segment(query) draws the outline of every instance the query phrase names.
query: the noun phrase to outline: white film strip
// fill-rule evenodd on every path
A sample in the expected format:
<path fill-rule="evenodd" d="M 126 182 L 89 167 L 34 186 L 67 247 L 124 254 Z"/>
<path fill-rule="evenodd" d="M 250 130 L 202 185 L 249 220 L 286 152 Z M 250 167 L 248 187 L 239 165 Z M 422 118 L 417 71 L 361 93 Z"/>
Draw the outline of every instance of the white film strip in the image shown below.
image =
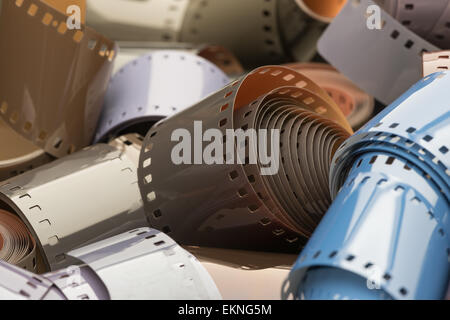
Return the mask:
<path fill-rule="evenodd" d="M 367 24 L 367 13 L 368 7 L 377 4 L 373 1 L 367 0 L 359 0 L 357 1 L 349 1 L 340 13 L 329 26 L 320 39 L 318 45 L 319 53 L 336 68 L 361 88 L 383 103 L 388 104 L 392 102 L 422 77 L 422 52 L 427 51 L 435 51 L 439 49 L 408 29 L 398 21 L 387 13 L 381 10 L 382 29 L 368 29 Z"/>
<path fill-rule="evenodd" d="M 172 50 L 163 50 L 149 53 L 129 63 L 119 70 L 111 80 L 106 96 L 103 110 L 97 130 L 95 141 L 103 141 L 134 125 L 144 124 L 145 128 L 141 134 L 145 134 L 155 122 L 172 115 L 192 105 L 225 86 L 230 80 L 217 66 L 198 56 L 187 52 Z"/>
<path fill-rule="evenodd" d="M 95 145 L 9 180 L 0 186 L 0 208 L 18 215 L 27 226 L 38 246 L 38 271 L 55 270 L 70 264 L 66 256 L 67 252 L 79 246 L 117 234 L 130 229 L 147 225 L 137 183 L 137 165 L 142 138 L 134 134 L 114 140 L 111 145 L 101 144 Z M 42 258 L 42 266 L 39 265 Z"/>

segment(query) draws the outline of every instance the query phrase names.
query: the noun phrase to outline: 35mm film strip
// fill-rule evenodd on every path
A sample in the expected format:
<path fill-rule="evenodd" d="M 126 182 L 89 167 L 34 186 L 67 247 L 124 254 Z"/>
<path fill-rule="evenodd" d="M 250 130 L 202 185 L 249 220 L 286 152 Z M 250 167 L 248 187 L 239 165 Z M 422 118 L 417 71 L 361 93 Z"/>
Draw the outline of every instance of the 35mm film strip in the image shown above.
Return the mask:
<path fill-rule="evenodd" d="M 436 46 L 431 44 L 417 34 L 407 28 L 405 21 L 415 24 L 409 20 L 398 20 L 381 9 L 381 29 L 369 29 L 367 11 L 369 7 L 377 4 L 377 2 L 366 0 L 360 1 L 349 1 L 323 34 L 318 43 L 319 53 L 330 63 L 362 89 L 383 103 L 388 104 L 392 102 L 422 77 L 422 52 L 431 52 L 440 50 Z M 441 1 L 430 1 L 419 6 L 419 1 L 400 1 L 397 11 L 408 12 L 412 2 L 415 11 L 423 11 L 425 15 L 438 6 Z M 434 20 L 426 18 L 424 22 L 431 24 Z"/>
<path fill-rule="evenodd" d="M 310 234 L 329 204 L 328 175 L 329 161 L 337 147 L 352 131 L 342 112 L 325 91 L 309 79 L 289 68 L 273 66 L 256 69 L 247 76 L 231 84 L 197 104 L 157 124 L 147 135 L 141 152 L 138 181 L 150 225 L 167 233 L 182 245 L 194 245 L 252 250 L 263 248 L 269 251 L 296 251 L 302 244 L 302 239 Z M 235 142 L 234 136 L 227 136 L 227 131 L 239 130 L 247 132 L 264 129 L 281 132 L 279 141 L 280 151 L 275 151 L 270 136 L 265 136 L 274 153 L 274 161 L 279 161 L 279 170 L 272 175 L 260 174 L 265 170 L 261 163 L 246 161 L 256 158 L 258 153 L 257 140 Z M 222 142 L 222 147 L 215 151 L 214 162 L 207 164 L 199 159 L 206 144 L 200 141 L 194 149 L 182 151 L 192 162 L 192 156 L 197 153 L 193 162 L 175 163 L 172 156 L 177 143 L 170 138 L 176 129 L 182 130 L 190 137 L 202 138 L 202 130 L 215 129 L 214 140 Z M 202 128 L 197 127 L 200 121 Z M 301 151 L 306 147 L 308 152 Z"/>

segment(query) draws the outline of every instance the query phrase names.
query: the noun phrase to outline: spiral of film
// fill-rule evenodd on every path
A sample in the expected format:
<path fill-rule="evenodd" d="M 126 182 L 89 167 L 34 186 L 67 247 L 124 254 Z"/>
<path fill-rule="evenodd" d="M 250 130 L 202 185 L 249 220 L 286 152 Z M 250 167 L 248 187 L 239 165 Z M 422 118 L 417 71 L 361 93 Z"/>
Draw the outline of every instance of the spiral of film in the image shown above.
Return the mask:
<path fill-rule="evenodd" d="M 195 245 L 253 250 L 263 247 L 269 251 L 287 251 L 298 250 L 304 238 L 310 235 L 331 201 L 328 188 L 328 172 L 331 158 L 338 146 L 353 132 L 339 108 L 323 89 L 307 78 L 291 69 L 279 66 L 259 67 L 245 77 L 231 84 L 197 104 L 160 122 L 148 132 L 141 151 L 138 181 L 150 225 L 167 233 L 182 245 Z M 191 145 L 184 150 L 179 134 L 195 139 L 192 153 Z M 202 139 L 203 130 L 210 135 L 209 140 L 221 144 L 212 150 Z M 262 146 L 267 145 L 271 148 L 264 150 Z"/>
<path fill-rule="evenodd" d="M 37 246 L 36 271 L 56 270 L 71 263 L 70 259 L 66 256 L 67 252 L 82 245 L 138 227 L 147 225 L 137 184 L 137 168 L 142 136 L 137 135 L 121 136 L 109 144 L 99 144 L 92 146 L 3 182 L 0 186 L 0 208 L 18 216 L 29 230 Z"/>
<path fill-rule="evenodd" d="M 297 261 L 284 287 L 284 298 L 292 294 L 295 298 L 375 299 L 444 299 L 448 283 L 448 264 L 450 223 L 449 218 L 450 172 L 449 141 L 450 115 L 445 103 L 450 82 L 450 75 L 445 72 L 437 72 L 422 79 L 339 147 L 332 162 L 330 177 L 330 187 L 334 201 Z"/>
<path fill-rule="evenodd" d="M 289 59 L 304 61 L 310 60 L 316 52 L 315 43 L 326 26 L 344 5 L 345 0 L 296 0 L 278 0 L 274 1 L 258 0 L 241 1 L 237 0 L 160 0 L 144 1 L 122 0 L 88 0 L 87 24 L 112 39 L 123 41 L 181 42 L 197 44 L 209 43 L 226 47 L 232 51 L 247 68 L 268 64 L 277 64 Z"/>
<path fill-rule="evenodd" d="M 81 300 L 166 299 L 184 299 L 195 300 L 220 299 L 221 296 L 213 280 L 198 260 L 188 252 L 180 247 L 168 236 L 158 231 L 147 228 L 138 228 L 77 249 L 68 253 L 78 264 L 39 276 L 0 261 L 0 269 L 2 273 L 9 276 L 0 279 L 0 298 L 5 299 L 54 300 Z"/>

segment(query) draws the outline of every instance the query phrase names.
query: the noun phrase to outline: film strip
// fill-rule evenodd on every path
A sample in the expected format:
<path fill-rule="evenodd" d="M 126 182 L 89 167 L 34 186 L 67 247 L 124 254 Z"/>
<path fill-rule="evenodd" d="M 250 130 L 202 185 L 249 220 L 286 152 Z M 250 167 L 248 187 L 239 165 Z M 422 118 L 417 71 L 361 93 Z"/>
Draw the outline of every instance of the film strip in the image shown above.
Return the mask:
<path fill-rule="evenodd" d="M 230 77 L 236 77 L 241 76 L 244 72 L 243 67 L 233 53 L 224 47 L 216 45 L 195 45 L 183 43 L 171 43 L 139 42 L 135 42 L 123 41 L 118 43 L 120 50 L 116 57 L 114 65 L 114 74 L 121 69 L 127 64 L 140 57 L 151 52 L 163 50 L 178 50 L 191 53 L 199 56 L 209 61 L 218 67 Z"/>
<path fill-rule="evenodd" d="M 275 253 L 210 248 L 196 247 L 190 246 L 185 249 L 194 254 L 210 274 L 217 286 L 224 300 L 280 300 L 280 289 L 292 266 L 296 259 L 296 255 Z"/>
<path fill-rule="evenodd" d="M 37 271 L 42 272 L 49 269 L 56 270 L 72 263 L 65 253 L 75 248 L 125 231 L 130 229 L 147 225 L 137 184 L 137 167 L 142 138 L 137 135 L 128 135 L 117 139 L 109 145 L 99 144 L 84 149 L 71 155 L 23 174 L 7 181 L 0 186 L 0 208 L 16 215 L 25 223 L 36 242 L 38 248 Z"/>
<path fill-rule="evenodd" d="M 285 65 L 303 74 L 315 82 L 320 86 L 325 89 L 335 102 L 341 109 L 353 129 L 358 129 L 370 119 L 374 110 L 374 99 L 366 93 L 360 89 L 348 79 L 331 66 L 323 63 L 300 63 Z"/>
<path fill-rule="evenodd" d="M 67 17 L 58 10 L 38 0 L 17 0 L 3 2 L 0 23 L 0 48 L 2 52 L 0 83 L 0 117 L 16 132 L 51 155 L 57 157 L 69 154 L 89 144 L 92 140 L 112 67 L 112 63 L 116 50 L 115 44 L 89 28 L 78 30 L 69 30 L 66 23 Z M 22 50 L 26 47 L 41 48 L 43 43 L 52 50 Z M 15 41 L 10 41 L 11 30 L 14 30 Z M 11 141 L 4 141 L 7 146 Z"/>
<path fill-rule="evenodd" d="M 169 50 L 151 52 L 129 63 L 119 70 L 111 80 L 105 99 L 105 103 L 96 134 L 95 141 L 105 141 L 119 134 L 127 132 L 138 132 L 144 135 L 155 122 L 170 116 L 192 105 L 220 89 L 230 82 L 229 78 L 216 66 L 201 57 L 186 52 Z"/>
<path fill-rule="evenodd" d="M 423 64 L 423 78 L 433 73 L 443 71 L 449 70 L 450 66 L 450 51 L 437 51 L 439 52 L 424 53 L 422 58 Z"/>
<path fill-rule="evenodd" d="M 388 13 L 389 13 L 405 26 L 412 31 L 421 37 L 440 48 L 450 48 L 450 31 L 448 27 L 448 23 L 450 20 L 450 2 L 447 0 L 435 0 L 428 3 L 418 0 L 385 0 L 380 2 Z"/>
<path fill-rule="evenodd" d="M 381 29 L 369 29 L 367 11 L 370 6 L 376 5 L 376 1 L 362 0 L 360 1 L 349 1 L 323 34 L 318 43 L 318 49 L 320 54 L 343 74 L 365 91 L 384 104 L 388 104 L 392 102 L 416 82 L 421 79 L 422 52 L 438 51 L 437 47 L 431 44 L 406 27 L 402 19 L 398 20 L 381 9 Z M 422 2 L 420 6 L 418 1 L 401 1 L 403 5 L 399 5 L 397 10 L 408 12 L 408 4 L 413 3 L 417 11 L 424 10 L 424 15 L 441 1 Z M 423 22 L 434 23 L 434 20 L 427 17 Z"/>
<path fill-rule="evenodd" d="M 37 147 L 17 133 L 10 129 L 8 125 L 0 118 L 0 140 L 2 140 L 2 148 L 0 151 L 0 181 L 2 181 L 44 164 L 52 160 L 53 158 L 42 150 Z M 3 141 L 5 141 L 5 145 L 3 145 Z"/>
<path fill-rule="evenodd" d="M 300 256 L 284 287 L 283 294 L 285 298 L 291 294 L 297 298 L 318 298 L 312 288 L 322 288 L 323 297 L 333 298 L 424 299 L 443 299 L 447 288 L 448 275 L 449 231 L 450 164 L 449 141 L 450 114 L 444 102 L 450 81 L 450 75 L 444 71 L 425 77 L 362 128 L 339 148 L 334 157 L 330 177 L 330 187 L 335 200 Z M 325 272 L 331 280 L 328 285 L 320 280 Z M 313 279 L 308 278 L 310 270 L 313 275 Z M 355 274 L 344 276 L 338 276 L 349 273 Z M 427 109 L 422 108 L 426 101 Z"/>
<path fill-rule="evenodd" d="M 138 181 L 150 225 L 168 234 L 181 244 L 234 249 L 280 251 L 296 251 L 302 244 L 302 236 L 306 237 L 311 233 L 330 202 L 328 187 L 328 166 L 335 149 L 352 131 L 343 114 L 326 92 L 306 77 L 288 68 L 276 66 L 257 68 L 246 77 L 229 85 L 197 104 L 159 123 L 149 131 L 143 145 L 138 172 Z M 259 162 L 257 141 L 249 139 L 252 133 L 259 132 L 259 138 L 273 149 L 272 169 L 268 165 L 270 161 Z M 221 146 L 201 160 L 203 147 L 208 150 L 201 133 L 209 128 L 214 134 L 208 141 L 221 142 Z M 180 153 L 180 145 L 170 138 L 181 132 L 190 138 L 194 137 L 194 153 L 189 147 Z M 239 129 L 240 134 L 250 134 L 235 143 L 234 132 Z M 280 152 L 275 151 L 278 145 L 272 135 L 280 133 Z M 174 160 L 173 155 L 183 153 L 183 161 Z M 273 174 L 277 162 L 279 170 Z M 301 152 L 306 146 L 309 152 Z"/>
<path fill-rule="evenodd" d="M 248 68 L 268 64 L 279 64 L 290 58 L 296 61 L 306 61 L 311 59 L 316 52 L 315 44 L 326 25 L 339 11 L 345 0 L 314 1 L 304 0 L 293 1 L 289 0 L 249 0 L 245 1 L 231 0 L 226 1 L 214 0 L 160 0 L 144 1 L 122 0 L 89 0 L 88 5 L 88 24 L 112 39 L 126 41 L 181 42 L 199 44 L 210 43 L 226 47 L 236 54 L 243 64 Z M 239 41 L 242 37 L 247 41 Z"/>
<path fill-rule="evenodd" d="M 176 42 L 180 41 L 180 33 L 182 26 L 182 22 L 189 4 L 189 0 L 156 0 L 146 1 L 124 0 L 87 0 L 87 24 L 113 40 L 130 41 L 151 41 Z"/>
<path fill-rule="evenodd" d="M 0 300 L 64 300 L 64 295 L 54 286 L 52 282 L 41 276 L 39 276 L 31 272 L 12 265 L 0 260 L 0 272 L 2 276 L 0 280 Z"/>
<path fill-rule="evenodd" d="M 77 249 L 68 253 L 78 264 L 39 276 L 0 261 L 0 269 L 5 276 L 0 280 L 0 298 L 39 300 L 47 299 L 58 300 L 147 300 L 173 299 L 193 300 L 222 299 L 214 282 L 208 273 L 198 260 L 188 252 L 179 246 L 168 236 L 156 230 L 145 228 L 139 228 Z"/>

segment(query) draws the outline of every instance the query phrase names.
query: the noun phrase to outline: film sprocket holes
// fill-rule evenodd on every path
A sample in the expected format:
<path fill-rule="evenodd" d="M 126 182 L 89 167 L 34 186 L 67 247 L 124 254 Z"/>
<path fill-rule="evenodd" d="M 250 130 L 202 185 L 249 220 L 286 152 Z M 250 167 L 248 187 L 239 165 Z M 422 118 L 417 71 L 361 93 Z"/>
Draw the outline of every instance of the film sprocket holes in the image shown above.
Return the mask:
<path fill-rule="evenodd" d="M 322 1 L 319 5 L 311 1 L 273 0 L 275 1 L 255 0 L 240 1 L 236 0 L 160 0 L 144 1 L 122 0 L 89 0 L 88 5 L 88 13 L 87 20 L 89 25 L 114 40 L 131 41 L 181 42 L 199 44 L 210 43 L 223 46 L 231 50 L 247 68 L 268 64 L 277 64 L 292 58 L 298 61 L 306 61 L 311 59 L 315 53 L 315 44 L 326 25 L 342 6 L 342 0 Z"/>
<path fill-rule="evenodd" d="M 310 78 L 312 80 L 327 91 L 327 92 L 341 109 L 353 129 L 357 129 L 367 122 L 370 118 L 374 109 L 374 99 L 366 93 L 360 89 L 348 79 L 331 66 L 323 63 L 297 63 L 284 65 L 299 72 Z"/>
<path fill-rule="evenodd" d="M 0 266 L 1 273 L 6 276 L 0 279 L 0 299 L 59 300 L 80 300 L 169 299 L 197 300 L 220 299 L 221 296 L 212 278 L 198 260 L 188 252 L 175 243 L 170 237 L 158 231 L 147 228 L 138 228 L 75 250 L 67 253 L 77 264 L 50 273 L 46 273 L 39 276 L 1 261 Z"/>
<path fill-rule="evenodd" d="M 95 141 L 104 141 L 125 131 L 136 131 L 145 135 L 151 126 L 158 121 L 174 114 L 194 104 L 223 87 L 230 82 L 229 78 L 216 66 L 208 61 L 196 55 L 186 52 L 171 50 L 162 50 L 145 54 L 122 67 L 112 78 L 105 97 L 104 106 L 96 132 Z M 144 128 L 136 129 L 139 125 Z"/>
<path fill-rule="evenodd" d="M 450 163 L 449 151 L 450 115 L 445 103 L 450 81 L 450 75 L 444 71 L 425 77 L 362 128 L 339 148 L 334 157 L 330 177 L 330 188 L 335 199 L 300 256 L 289 277 L 283 290 L 285 299 L 290 294 L 298 298 L 317 298 L 312 288 L 322 288 L 329 298 L 365 298 L 370 297 L 402 299 L 443 299 L 447 288 L 448 274 L 449 233 Z M 321 272 L 334 279 L 327 284 L 320 281 L 324 276 L 316 277 L 317 281 L 307 278 L 310 270 L 315 267 L 323 268 Z M 352 273 L 360 280 L 348 278 L 348 287 L 341 282 L 337 285 L 335 276 Z"/>
<path fill-rule="evenodd" d="M 87 27 L 82 30 L 68 30 L 66 23 L 67 16 L 57 10 L 38 0 L 25 0 L 23 1 L 7 1 L 3 3 L 0 22 L 0 47 L 2 54 L 0 65 L 2 72 L 0 76 L 0 117 L 14 130 L 39 148 L 56 157 L 60 157 L 88 145 L 92 140 L 112 67 L 112 63 L 116 50 L 114 43 Z M 14 41 L 10 41 L 12 29 L 14 33 Z M 23 48 L 36 48 L 36 50 L 23 50 Z"/>
<path fill-rule="evenodd" d="M 201 44 L 197 45 L 184 43 L 147 42 L 141 41 L 122 41 L 117 43 L 119 47 L 119 51 L 114 62 L 114 74 L 127 64 L 140 57 L 151 52 L 163 50 L 177 50 L 197 55 L 209 61 L 218 67 L 230 77 L 235 77 L 242 76 L 244 73 L 243 67 L 233 53 L 223 46 Z"/>
<path fill-rule="evenodd" d="M 147 225 L 137 184 L 137 167 L 142 137 L 135 135 L 128 135 L 114 140 L 109 144 L 97 144 L 6 181 L 0 187 L 0 208 L 18 215 L 26 225 L 38 246 L 37 271 L 55 270 L 71 263 L 66 256 L 67 252 L 82 245 L 114 235 L 130 229 Z"/>
<path fill-rule="evenodd" d="M 243 249 L 263 249 L 270 251 L 294 251 L 301 247 L 304 237 L 309 236 L 330 202 L 328 187 L 328 170 L 331 157 L 338 146 L 352 131 L 343 114 L 326 92 L 306 77 L 288 68 L 276 66 L 258 68 L 246 77 L 229 85 L 197 104 L 159 123 L 147 133 L 141 153 L 138 173 L 140 190 L 150 225 L 167 233 L 182 245 L 195 245 Z M 170 140 L 175 129 L 187 131 L 193 138 L 196 134 L 195 124 L 200 121 L 204 129 L 217 129 L 221 143 L 228 130 L 250 130 L 275 129 L 282 132 L 280 142 L 280 154 L 275 156 L 281 166 L 275 175 L 261 175 L 262 163 L 243 165 L 229 159 L 230 155 L 224 154 L 223 160 L 229 163 L 208 165 L 185 164 L 177 165 L 172 162 L 172 152 L 176 143 Z M 224 141 L 227 150 L 244 151 L 247 157 L 254 159 L 258 149 L 251 141 L 248 148 L 243 144 L 235 145 L 234 138 Z"/>
<path fill-rule="evenodd" d="M 450 66 L 450 51 L 441 51 L 426 53 L 424 53 L 422 57 L 423 69 L 423 78 L 433 73 L 438 72 L 449 70 Z"/>
<path fill-rule="evenodd" d="M 392 102 L 422 77 L 421 63 L 422 53 L 426 51 L 438 51 L 439 49 L 410 30 L 399 21 L 381 9 L 382 30 L 367 28 L 367 8 L 377 3 L 369 0 L 360 1 L 349 1 L 323 34 L 318 43 L 318 51 L 327 61 L 362 89 L 384 104 L 388 104 Z M 426 7 L 420 6 L 416 10 L 428 10 L 436 5 L 439 1 L 428 1 Z M 398 8 L 407 11 L 404 6 Z M 433 20 L 426 19 L 431 24 Z"/>

